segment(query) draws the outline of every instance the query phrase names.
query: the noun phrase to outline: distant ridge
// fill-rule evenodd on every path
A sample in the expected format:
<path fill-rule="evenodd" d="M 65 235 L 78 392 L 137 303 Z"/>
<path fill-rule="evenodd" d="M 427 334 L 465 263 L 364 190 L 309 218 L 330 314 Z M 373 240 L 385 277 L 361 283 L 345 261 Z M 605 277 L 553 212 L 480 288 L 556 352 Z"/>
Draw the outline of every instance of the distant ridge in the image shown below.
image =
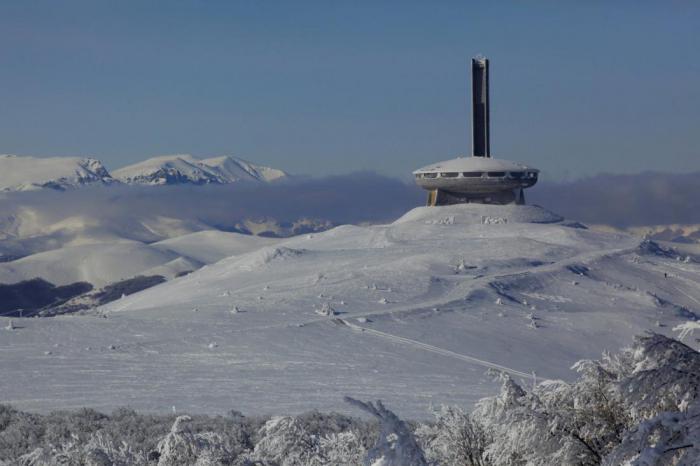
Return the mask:
<path fill-rule="evenodd" d="M 231 156 L 223 156 L 205 159 L 197 159 L 189 154 L 159 156 L 116 170 L 111 174 L 100 160 L 93 158 L 67 157 L 52 157 L 48 158 L 10 155 L 0 155 L 0 191 L 23 191 L 47 188 L 58 190 L 63 190 L 98 184 L 168 185 L 189 184 L 193 185 L 226 184 L 242 181 L 269 182 L 289 176 L 284 171 L 266 166 L 259 165 Z"/>
<path fill-rule="evenodd" d="M 61 190 L 92 184 L 111 184 L 115 182 L 101 161 L 93 158 L 63 157 L 40 158 L 11 155 L 0 155 L 0 191 L 22 191 L 46 188 Z"/>
<path fill-rule="evenodd" d="M 231 156 L 224 156 L 206 159 L 199 159 L 187 154 L 182 155 L 169 155 L 152 158 L 114 171 L 114 177 L 123 183 L 132 184 L 157 185 L 190 184 L 198 185 L 213 184 L 227 184 L 242 181 L 259 181 L 268 182 L 289 176 L 281 170 L 259 165 Z"/>

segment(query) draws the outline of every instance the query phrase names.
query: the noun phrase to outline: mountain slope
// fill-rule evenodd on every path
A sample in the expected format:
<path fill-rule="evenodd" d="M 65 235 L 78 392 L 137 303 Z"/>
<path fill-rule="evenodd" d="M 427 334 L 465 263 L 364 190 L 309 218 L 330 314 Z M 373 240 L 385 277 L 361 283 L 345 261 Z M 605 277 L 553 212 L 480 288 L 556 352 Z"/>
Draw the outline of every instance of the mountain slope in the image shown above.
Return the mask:
<path fill-rule="evenodd" d="M 107 242 L 91 242 L 87 244 L 80 244 L 34 254 L 12 261 L 0 263 L 0 283 L 10 284 L 39 277 L 55 285 L 65 285 L 80 281 L 88 282 L 97 288 L 125 279 L 140 275 L 152 275 L 156 274 L 171 278 L 180 273 L 193 271 L 208 263 L 213 263 L 223 258 L 239 254 L 274 243 L 273 239 L 216 231 L 201 231 L 150 244 L 124 239 L 117 239 Z"/>
<path fill-rule="evenodd" d="M 162 185 L 185 184 L 203 185 L 208 184 L 226 184 L 241 181 L 272 181 L 286 176 L 285 172 L 267 167 L 255 165 L 249 162 L 229 156 L 199 160 L 190 155 L 168 155 L 154 158 L 113 171 L 114 177 L 128 184 Z"/>
<path fill-rule="evenodd" d="M 494 382 L 483 373 L 490 368 L 502 369 L 517 378 L 573 378 L 569 367 L 580 358 L 598 357 L 603 350 L 616 350 L 647 329 L 668 333 L 677 323 L 693 319 L 700 306 L 700 266 L 695 259 L 627 234 L 597 232 L 568 226 L 553 214 L 531 206 L 463 205 L 415 209 L 393 224 L 367 227 L 343 226 L 321 233 L 300 236 L 223 260 L 190 274 L 106 305 L 93 315 L 22 320 L 23 329 L 0 335 L 5 375 L 0 382 L 5 401 L 23 408 L 50 410 L 58 404 L 67 408 L 87 405 L 106 410 L 124 404 L 150 411 L 180 410 L 215 413 L 236 409 L 248 414 L 301 412 L 310 409 L 343 410 L 342 395 L 389 400 L 403 417 L 425 417 L 431 404 L 447 403 L 468 406 L 494 389 Z"/>
<path fill-rule="evenodd" d="M 110 184 L 115 182 L 101 162 L 91 158 L 65 157 L 38 158 L 32 157 L 20 157 L 12 155 L 0 155 L 0 191 L 18 191 L 48 188 L 60 190 L 92 184 Z"/>

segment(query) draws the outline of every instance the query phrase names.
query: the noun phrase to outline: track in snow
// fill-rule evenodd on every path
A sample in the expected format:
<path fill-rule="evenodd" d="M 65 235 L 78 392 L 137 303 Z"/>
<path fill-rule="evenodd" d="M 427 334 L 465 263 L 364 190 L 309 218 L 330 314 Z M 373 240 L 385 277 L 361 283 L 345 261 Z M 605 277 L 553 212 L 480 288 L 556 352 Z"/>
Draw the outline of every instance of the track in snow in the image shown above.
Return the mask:
<path fill-rule="evenodd" d="M 535 374 L 530 374 L 514 369 L 477 358 L 465 355 L 441 348 L 414 340 L 361 326 L 354 324 L 338 317 L 335 321 L 348 327 L 353 330 L 368 333 L 391 341 L 403 343 L 418 348 L 445 356 L 450 357 L 492 369 L 504 372 L 531 380 L 536 378 Z"/>

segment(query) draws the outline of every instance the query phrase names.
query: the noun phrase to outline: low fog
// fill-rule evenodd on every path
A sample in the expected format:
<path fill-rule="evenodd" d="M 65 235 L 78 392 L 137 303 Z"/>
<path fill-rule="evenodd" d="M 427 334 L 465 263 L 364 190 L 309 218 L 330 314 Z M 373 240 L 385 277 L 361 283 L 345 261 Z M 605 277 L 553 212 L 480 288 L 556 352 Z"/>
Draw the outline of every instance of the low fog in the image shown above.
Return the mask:
<path fill-rule="evenodd" d="M 119 186 L 84 188 L 62 192 L 48 190 L 0 194 L 0 217 L 7 219 L 20 207 L 25 206 L 42 213 L 48 220 L 57 221 L 73 215 L 93 216 L 107 222 L 147 216 L 162 216 L 199 221 L 217 228 L 229 228 L 242 218 L 272 218 L 280 222 L 290 222 L 303 218 L 326 220 L 335 224 L 392 221 L 413 207 L 425 204 L 425 193 L 411 183 L 371 173 L 356 173 L 348 175 L 319 178 L 298 178 L 289 181 L 269 184 L 240 183 L 222 186 L 174 186 L 152 187 Z M 698 174 L 673 174 L 644 173 L 635 175 L 602 175 L 564 183 L 541 183 L 526 192 L 528 203 L 537 204 L 572 219 L 591 224 L 604 224 L 620 227 L 681 223 L 686 224 L 700 223 Z"/>

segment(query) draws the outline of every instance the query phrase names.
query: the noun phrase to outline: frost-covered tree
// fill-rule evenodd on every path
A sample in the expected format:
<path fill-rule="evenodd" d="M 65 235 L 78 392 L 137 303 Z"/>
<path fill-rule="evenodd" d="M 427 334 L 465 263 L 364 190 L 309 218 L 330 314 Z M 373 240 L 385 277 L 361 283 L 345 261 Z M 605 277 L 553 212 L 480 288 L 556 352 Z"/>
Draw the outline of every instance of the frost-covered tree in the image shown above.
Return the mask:
<path fill-rule="evenodd" d="M 509 377 L 504 374 L 501 391 L 498 396 L 481 400 L 474 413 L 474 419 L 481 424 L 489 437 L 495 440 L 485 447 L 483 458 L 488 462 L 497 465 L 540 465 L 557 464 L 566 465 L 579 464 L 583 465 L 600 463 L 589 455 L 585 446 L 570 435 L 562 435 L 560 423 L 557 414 L 550 411 L 546 398 L 553 395 L 558 397 L 558 392 L 565 390 L 564 384 L 543 383 L 538 386 L 536 393 L 529 393 Z"/>
<path fill-rule="evenodd" d="M 637 426 L 626 433 L 621 444 L 614 449 L 605 459 L 604 466 L 616 466 L 622 464 L 633 466 L 650 466 L 673 465 L 691 466 L 700 464 L 700 410 L 697 405 L 687 412 L 664 412 L 651 419 L 643 421 Z"/>
<path fill-rule="evenodd" d="M 323 464 L 343 466 L 353 466 L 360 465 L 366 452 L 361 440 L 355 432 L 351 431 L 345 431 L 347 432 L 333 433 L 319 437 L 320 454 L 324 462 Z"/>
<path fill-rule="evenodd" d="M 700 333 L 700 320 L 689 320 L 680 324 L 673 328 L 674 331 L 679 332 L 678 340 L 683 341 L 688 337 L 693 335 L 696 330 Z"/>
<path fill-rule="evenodd" d="M 431 464 L 470 466 L 484 466 L 488 464 L 483 457 L 484 450 L 489 440 L 482 426 L 471 419 L 470 415 L 458 407 L 443 406 L 438 410 L 434 411 L 436 422 L 428 424 L 423 424 L 416 430 L 416 436 Z"/>
<path fill-rule="evenodd" d="M 294 466 L 308 464 L 314 456 L 318 455 L 318 445 L 308 434 L 299 420 L 293 417 L 283 416 L 273 418 L 265 423 L 259 432 L 260 440 L 256 443 L 253 455 L 254 460 L 262 461 L 269 464 L 283 466 Z"/>
<path fill-rule="evenodd" d="M 191 420 L 190 416 L 178 416 L 172 426 L 171 431 L 157 444 L 157 450 L 159 454 L 159 466 L 190 465 L 195 463 L 200 449 L 197 440 L 188 425 Z"/>
<path fill-rule="evenodd" d="M 627 372 L 617 387 L 636 425 L 625 433 L 621 443 L 605 460 L 606 465 L 625 464 L 644 466 L 673 464 L 686 466 L 700 464 L 700 353 L 680 342 L 660 335 L 651 335 L 640 339 L 629 353 Z"/>
<path fill-rule="evenodd" d="M 532 465 L 561 464 L 569 465 L 628 464 L 648 465 L 677 464 L 700 464 L 697 453 L 698 407 L 700 384 L 700 354 L 682 343 L 660 335 L 651 334 L 637 339 L 633 347 L 614 357 L 605 354 L 600 361 L 582 361 L 573 366 L 580 374 L 579 380 L 570 384 L 559 381 L 544 381 L 529 392 L 507 376 L 502 376 L 503 384 L 500 395 L 480 401 L 472 416 L 494 441 L 485 448 L 484 459 L 496 465 Z"/>
<path fill-rule="evenodd" d="M 346 401 L 377 418 L 380 423 L 380 433 L 376 444 L 368 453 L 364 461 L 364 466 L 427 466 L 426 459 L 409 426 L 394 413 L 388 409 L 379 400 L 375 403 L 369 402 L 363 402 L 346 396 Z"/>
<path fill-rule="evenodd" d="M 157 445 L 158 459 L 158 466 L 164 466 L 197 465 L 202 466 L 220 464 L 231 464 L 236 456 L 228 451 L 220 434 L 211 432 L 194 434 L 190 428 L 191 417 L 187 416 L 179 416 L 172 425 L 171 430 Z"/>
<path fill-rule="evenodd" d="M 82 443 L 78 437 L 73 437 L 61 445 L 39 448 L 18 458 L 13 464 L 20 466 L 45 466 L 72 465 L 95 466 L 122 466 L 143 465 L 147 464 L 146 456 L 133 450 L 125 441 L 118 444 L 101 432 L 96 432 L 91 435 L 87 442 Z"/>
<path fill-rule="evenodd" d="M 259 441 L 257 442 L 251 459 L 266 465 L 283 466 L 320 466 L 324 465 L 353 466 L 360 464 L 364 449 L 358 437 L 354 432 L 350 431 L 320 435 L 310 433 L 302 421 L 298 417 L 274 417 L 261 428 Z"/>
<path fill-rule="evenodd" d="M 49 465 L 54 464 L 54 460 L 53 455 L 51 451 L 45 448 L 37 448 L 32 451 L 23 455 L 16 459 L 14 463 L 17 466 L 34 466 Z"/>
<path fill-rule="evenodd" d="M 86 464 L 95 465 L 127 466 L 147 463 L 145 456 L 142 452 L 134 451 L 132 447 L 124 441 L 116 442 L 112 439 L 101 432 L 97 432 L 92 435 L 83 449 Z"/>

